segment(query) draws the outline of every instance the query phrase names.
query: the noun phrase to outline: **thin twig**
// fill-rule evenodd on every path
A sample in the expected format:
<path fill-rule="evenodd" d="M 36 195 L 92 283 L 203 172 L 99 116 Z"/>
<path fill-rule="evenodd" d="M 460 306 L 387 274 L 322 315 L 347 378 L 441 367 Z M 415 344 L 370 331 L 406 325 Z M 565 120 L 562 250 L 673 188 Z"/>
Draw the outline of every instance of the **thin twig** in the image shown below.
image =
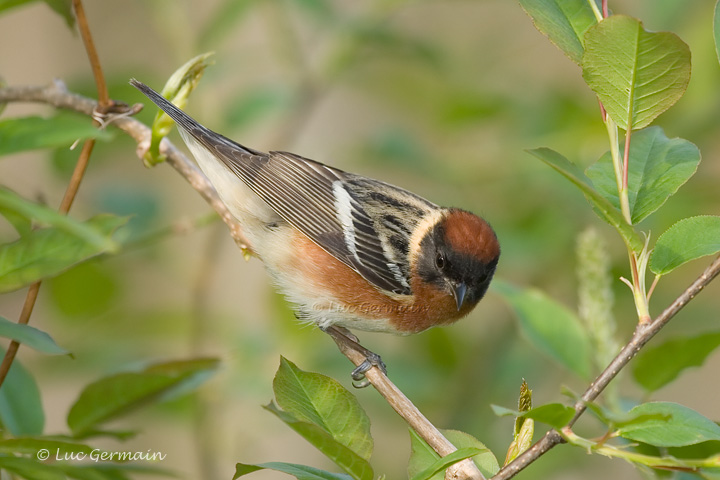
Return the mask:
<path fill-rule="evenodd" d="M 59 208 L 59 212 L 66 215 L 69 211 L 75 198 L 81 182 L 88 165 L 90 156 L 94 146 L 94 142 L 89 141 L 84 144 L 70 180 L 67 187 Z M 26 295 L 24 306 L 17 323 L 27 325 L 29 321 L 41 284 L 40 280 L 30 285 Z M 6 377 L 19 349 L 19 342 L 13 340 L 9 345 L 0 367 L 0 387 L 4 382 Z"/>
<path fill-rule="evenodd" d="M 240 225 L 217 195 L 217 193 L 199 168 L 168 140 L 164 139 L 161 143 L 160 148 L 161 153 L 167 157 L 167 163 L 177 170 L 219 215 L 229 228 L 232 237 L 243 251 L 251 251 L 248 243 L 244 237 Z M 49 86 L 24 86 L 0 88 L 0 103 L 21 101 L 45 103 L 61 109 L 70 110 L 90 116 L 97 115 L 97 103 L 91 99 L 68 91 L 61 81 L 57 80 Z M 111 124 L 128 134 L 138 144 L 137 155 L 141 160 L 143 151 L 149 146 L 151 133 L 149 128 L 139 121 L 124 114 L 107 116 L 107 123 Z M 130 108 L 129 112 L 135 113 L 141 109 L 140 104 Z"/>
<path fill-rule="evenodd" d="M 66 215 L 69 211 L 75 198 L 88 164 L 91 153 L 94 146 L 94 142 L 86 142 L 84 145 L 74 169 L 71 178 L 60 205 L 59 212 Z M 40 289 L 41 282 L 31 284 L 26 294 L 24 306 L 18 321 L 19 324 L 28 324 L 36 300 Z M 16 356 L 19 346 L 19 342 L 13 340 L 9 345 L 0 367 L 0 385 L 1 387 Z"/>
<path fill-rule="evenodd" d="M 700 276 L 657 317 L 651 322 L 644 324 L 638 324 L 632 339 L 589 387 L 575 406 L 576 414 L 567 426 L 572 426 L 586 409 L 586 403 L 595 400 L 598 396 L 639 351 L 645 345 L 688 303 L 710 283 L 720 272 L 720 257 L 718 257 L 706 268 Z"/>
<path fill-rule="evenodd" d="M 575 405 L 575 415 L 566 427 L 571 427 L 587 409 L 587 403 L 594 401 L 617 375 L 632 359 L 682 308 L 708 285 L 720 272 L 720 257 L 717 257 L 689 287 L 658 316 L 651 322 L 638 325 L 630 342 L 624 346 L 620 352 L 605 369 L 590 385 Z M 556 445 L 565 442 L 556 430 L 551 430 L 538 442 L 508 465 L 499 471 L 491 480 L 505 480 L 513 477 L 527 466 Z"/>
<path fill-rule="evenodd" d="M 81 0 L 73 0 L 73 6 L 75 11 L 78 27 L 81 33 L 94 75 L 101 107 L 110 108 L 110 102 L 102 70 L 85 15 Z M 95 143 L 94 139 L 87 139 L 84 144 L 59 208 L 59 213 L 67 215 L 74 201 L 87 168 L 92 151 Z M 28 324 L 33 309 L 39 293 L 41 282 L 39 281 L 30 286 L 26 295 L 25 303 L 18 324 Z M 4 382 L 15 358 L 20 345 L 14 339 L 9 345 L 0 367 L 0 388 Z"/>
<path fill-rule="evenodd" d="M 179 172 L 203 197 L 218 213 L 230 229 L 231 234 L 240 247 L 249 250 L 249 246 L 242 234 L 241 227 L 222 202 L 212 186 L 196 165 L 192 162 L 169 141 L 165 138 L 160 145 L 161 153 L 166 156 L 167 162 Z M 375 372 L 373 368 L 366 377 L 419 434 L 432 447 L 442 456 L 446 455 L 456 450 L 398 389 L 383 374 L 381 380 Z M 59 108 L 72 110 L 92 116 L 97 104 L 92 100 L 67 91 L 63 83 L 57 81 L 48 87 L 14 87 L 0 88 L 0 102 L 27 101 L 47 103 Z M 110 117 L 110 123 L 130 135 L 138 144 L 138 157 L 142 159 L 142 152 L 149 145 L 150 129 L 139 121 L 124 115 Z M 452 466 L 449 472 L 457 471 L 456 476 L 446 478 L 469 479 L 482 479 L 483 477 L 472 462 L 468 460 Z M 361 355 L 355 358 L 347 357 L 358 364 L 366 358 Z M 436 434 L 423 433 L 434 429 Z M 430 428 L 421 427 L 422 423 Z"/>
<path fill-rule="evenodd" d="M 27 325 L 28 323 L 37 298 L 40 286 L 40 282 L 37 282 L 30 285 L 25 300 L 18 322 L 20 324 Z M 10 343 L 0 366 L 0 386 L 2 386 L 17 353 L 19 346 L 19 342 L 13 340 Z"/>
<path fill-rule="evenodd" d="M 652 322 L 638 326 L 633 338 L 589 387 L 575 406 L 576 414 L 568 426 L 572 426 L 586 409 L 586 403 L 595 400 L 607 386 L 649 340 L 657 333 L 691 300 L 720 273 L 720 258 L 718 258 L 668 307 Z M 168 158 L 168 163 L 182 175 L 220 215 L 229 228 L 234 240 L 243 248 L 248 248 L 239 224 L 228 211 L 207 179 L 193 163 L 169 141 L 165 140 L 161 144 L 161 152 Z M 56 81 L 53 85 L 42 87 L 32 87 L 28 86 L 0 88 L 0 103 L 23 101 L 40 102 L 64 109 L 72 110 L 91 116 L 97 106 L 93 100 L 68 92 L 62 82 Z M 556 445 L 564 442 L 559 433 L 552 430 L 528 450 L 498 472 L 491 480 L 503 480 L 511 478 Z M 137 120 L 124 116 L 111 117 L 111 123 L 132 137 L 139 145 L 139 152 L 149 144 L 150 132 L 149 128 Z M 366 374 L 368 379 L 380 392 L 398 389 L 374 367 Z M 343 351 L 354 364 L 359 365 L 365 359 Z M 387 397 L 400 399 L 405 396 L 398 391 L 402 397 L 391 394 Z M 456 478 L 473 478 L 472 476 Z"/>
<path fill-rule="evenodd" d="M 80 32 L 85 48 L 92 70 L 98 94 L 98 102 L 101 108 L 105 108 L 111 105 L 111 103 L 105 80 L 104 75 L 89 27 L 82 2 L 81 0 L 72 0 L 73 7 L 77 21 L 78 28 Z"/>
<path fill-rule="evenodd" d="M 83 178 L 88 166 L 90 157 L 94 148 L 95 142 L 87 141 L 84 144 L 77 161 L 63 199 L 59 208 L 59 212 L 63 214 L 68 214 L 76 196 Z"/>
<path fill-rule="evenodd" d="M 393 383 L 389 379 L 380 368 L 374 366 L 365 373 L 366 378 L 388 403 L 429 446 L 442 457 L 447 455 L 457 450 L 455 446 L 445 438 L 442 434 Z M 326 331 L 336 343 L 339 349 L 354 365 L 358 366 L 366 360 L 365 355 L 353 347 L 354 342 L 347 338 L 345 334 L 334 327 L 329 327 Z M 446 480 L 455 479 L 464 479 L 485 480 L 483 476 L 471 459 L 467 459 L 448 468 L 446 472 Z"/>

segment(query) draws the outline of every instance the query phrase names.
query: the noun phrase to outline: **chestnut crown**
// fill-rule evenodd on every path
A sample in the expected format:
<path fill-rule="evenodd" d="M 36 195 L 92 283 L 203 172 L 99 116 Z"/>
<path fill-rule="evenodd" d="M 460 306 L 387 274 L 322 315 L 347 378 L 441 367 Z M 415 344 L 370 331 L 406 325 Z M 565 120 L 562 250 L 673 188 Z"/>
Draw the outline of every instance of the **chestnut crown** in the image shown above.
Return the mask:
<path fill-rule="evenodd" d="M 430 229 L 421 242 L 417 270 L 422 280 L 452 295 L 457 303 L 458 310 L 465 307 L 469 310 L 485 295 L 494 274 L 500 254 L 500 248 L 495 232 L 485 220 L 469 212 L 458 209 L 450 209 L 446 215 Z"/>

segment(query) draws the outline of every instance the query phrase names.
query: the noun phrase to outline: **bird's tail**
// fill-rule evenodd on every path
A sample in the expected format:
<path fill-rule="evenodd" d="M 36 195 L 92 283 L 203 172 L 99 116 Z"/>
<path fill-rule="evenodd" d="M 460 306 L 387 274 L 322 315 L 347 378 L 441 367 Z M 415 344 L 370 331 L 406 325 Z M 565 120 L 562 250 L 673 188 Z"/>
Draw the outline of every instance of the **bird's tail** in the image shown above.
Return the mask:
<path fill-rule="evenodd" d="M 180 126 L 191 132 L 194 128 L 201 128 L 201 125 L 192 118 L 169 101 L 160 94 L 150 87 L 139 81 L 133 78 L 129 83 L 139 90 L 169 116 Z"/>
<path fill-rule="evenodd" d="M 250 154 L 256 155 L 262 153 L 239 144 L 221 135 L 206 128 L 150 87 L 139 81 L 133 78 L 128 82 L 133 86 L 139 90 L 177 123 L 179 127 L 196 140 L 204 143 L 209 138 L 213 138 L 227 142 L 238 148 L 243 150 Z"/>

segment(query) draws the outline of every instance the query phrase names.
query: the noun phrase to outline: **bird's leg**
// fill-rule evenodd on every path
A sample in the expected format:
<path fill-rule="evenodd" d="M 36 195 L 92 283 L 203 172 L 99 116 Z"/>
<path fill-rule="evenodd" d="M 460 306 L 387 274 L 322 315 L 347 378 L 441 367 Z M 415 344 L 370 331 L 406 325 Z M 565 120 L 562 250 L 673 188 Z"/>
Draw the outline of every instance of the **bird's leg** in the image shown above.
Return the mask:
<path fill-rule="evenodd" d="M 379 355 L 371 351 L 360 344 L 358 338 L 346 328 L 338 326 L 329 326 L 331 327 L 321 328 L 325 333 L 329 334 L 342 350 L 343 347 L 352 349 L 362 354 L 366 359 L 351 372 L 351 376 L 353 380 L 353 386 L 357 388 L 362 388 L 367 387 L 370 383 L 365 377 L 365 373 L 374 367 L 378 367 L 386 376 L 387 372 L 386 367 Z"/>

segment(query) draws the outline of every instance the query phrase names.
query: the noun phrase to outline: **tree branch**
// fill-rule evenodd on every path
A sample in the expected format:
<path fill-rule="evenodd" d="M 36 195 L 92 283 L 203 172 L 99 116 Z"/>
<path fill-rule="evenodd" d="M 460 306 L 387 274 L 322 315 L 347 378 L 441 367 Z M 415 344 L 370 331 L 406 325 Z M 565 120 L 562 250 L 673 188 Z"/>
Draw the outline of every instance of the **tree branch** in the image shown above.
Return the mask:
<path fill-rule="evenodd" d="M 123 114 L 98 115 L 98 105 L 94 100 L 68 91 L 63 82 L 57 80 L 47 86 L 24 86 L 0 88 L 0 103 L 15 102 L 31 102 L 44 103 L 60 109 L 70 110 L 96 118 L 101 122 L 103 128 L 111 124 L 128 134 L 138 145 L 137 155 L 142 160 L 142 152 L 149 146 L 151 133 L 149 127 L 128 115 L 137 113 L 143 106 L 136 105 Z M 215 190 L 199 168 L 169 141 L 165 138 L 160 145 L 161 152 L 167 157 L 167 162 L 190 183 L 190 184 L 220 216 L 230 230 L 231 236 L 242 250 L 247 252 L 251 251 L 249 244 L 243 235 L 241 227 L 218 196 Z"/>
<path fill-rule="evenodd" d="M 104 73 L 101 66 L 96 48 L 88 24 L 82 0 L 73 0 L 72 5 L 77 21 L 78 26 L 93 74 L 98 93 L 98 102 L 101 107 L 108 107 L 111 103 L 105 80 Z"/>
<path fill-rule="evenodd" d="M 393 384 L 380 368 L 374 366 L 364 374 L 366 378 L 388 403 L 429 446 L 440 456 L 445 456 L 457 450 L 455 446 L 445 438 L 439 430 L 428 420 L 394 383 Z M 335 327 L 329 327 L 325 331 L 334 339 L 339 349 L 356 367 L 366 361 L 366 356 L 358 350 L 356 343 Z M 478 480 L 484 480 L 484 477 L 470 458 L 449 467 L 446 471 L 445 480 L 467 479 Z"/>
<path fill-rule="evenodd" d="M 632 338 L 615 358 L 587 389 L 575 406 L 576 415 L 568 424 L 570 428 L 586 410 L 586 403 L 595 400 L 607 386 L 641 349 L 691 300 L 720 273 L 720 257 L 713 261 L 697 279 L 651 323 L 639 324 Z M 241 227 L 222 202 L 212 186 L 196 165 L 192 162 L 170 142 L 165 139 L 161 144 L 161 151 L 167 158 L 167 162 L 181 174 L 191 185 L 212 207 L 229 227 L 232 237 L 243 250 L 250 251 L 249 246 L 242 234 Z M 67 91 L 62 82 L 56 81 L 47 87 L 27 86 L 0 88 L 0 103 L 23 101 L 45 103 L 61 109 L 71 110 L 90 116 L 97 116 L 97 103 L 90 99 Z M 368 379 L 408 423 L 420 433 L 425 428 L 419 425 L 426 424 L 433 430 L 438 431 L 376 367 L 367 372 Z M 505 480 L 511 478 L 552 448 L 564 441 L 557 431 L 551 430 L 530 448 L 498 472 L 492 480 Z M 109 116 L 104 126 L 111 123 L 131 136 L 138 144 L 138 157 L 142 159 L 142 152 L 149 145 L 150 129 L 139 121 L 122 114 Z M 441 455 L 446 455 L 454 450 L 453 445 L 443 445 L 444 436 L 431 433 L 421 435 Z M 348 348 L 341 350 L 354 364 L 358 365 L 365 359 L 357 356 L 358 352 Z M 474 472 L 461 470 L 455 478 L 479 478 Z M 139 111 L 139 105 L 130 109 L 129 114 Z"/>
<path fill-rule="evenodd" d="M 81 0 L 73 0 L 73 5 L 77 21 L 95 78 L 101 107 L 110 107 L 110 103 L 102 69 L 92 38 Z M 88 139 L 84 143 L 58 210 L 62 214 L 67 215 L 73 203 L 85 174 L 95 143 L 95 139 Z M 24 305 L 18 323 L 28 325 L 41 285 L 41 281 L 31 284 L 27 292 Z M 0 366 L 0 386 L 3 384 L 15 358 L 20 345 L 18 341 L 14 340 L 10 343 Z"/>
<path fill-rule="evenodd" d="M 112 124 L 132 137 L 138 143 L 137 154 L 140 160 L 150 141 L 150 129 L 140 122 L 128 116 L 140 110 L 140 106 L 134 106 L 124 113 L 98 117 L 97 103 L 91 99 L 69 92 L 63 83 L 57 80 L 53 84 L 43 87 L 27 86 L 0 88 L 0 103 L 23 101 L 46 103 L 57 108 L 75 111 L 101 120 L 103 128 Z M 367 374 L 368 379 L 378 391 L 408 424 L 442 457 L 457 450 L 422 414 L 398 388 L 383 374 L 374 367 Z M 245 251 L 250 251 L 249 245 L 243 236 L 240 225 L 219 198 L 214 188 L 196 165 L 192 162 L 168 140 L 164 139 L 160 146 L 161 153 L 165 155 L 168 163 L 184 177 L 218 213 L 229 228 L 232 236 L 238 245 Z M 448 468 L 446 479 L 461 479 L 484 480 L 483 476 L 472 461 L 468 459 Z M 351 348 L 338 343 L 341 351 L 357 366 L 365 360 L 364 356 Z"/>
<path fill-rule="evenodd" d="M 634 357 L 672 318 L 713 280 L 720 272 L 720 256 L 714 260 L 692 284 L 656 318 L 651 322 L 638 324 L 631 340 L 621 350 L 605 369 L 590 385 L 575 405 L 575 415 L 566 427 L 571 427 L 587 409 L 587 403 L 594 401 L 618 374 Z M 538 442 L 495 475 L 491 480 L 505 480 L 511 478 L 550 449 L 564 441 L 557 431 L 551 430 Z"/>

